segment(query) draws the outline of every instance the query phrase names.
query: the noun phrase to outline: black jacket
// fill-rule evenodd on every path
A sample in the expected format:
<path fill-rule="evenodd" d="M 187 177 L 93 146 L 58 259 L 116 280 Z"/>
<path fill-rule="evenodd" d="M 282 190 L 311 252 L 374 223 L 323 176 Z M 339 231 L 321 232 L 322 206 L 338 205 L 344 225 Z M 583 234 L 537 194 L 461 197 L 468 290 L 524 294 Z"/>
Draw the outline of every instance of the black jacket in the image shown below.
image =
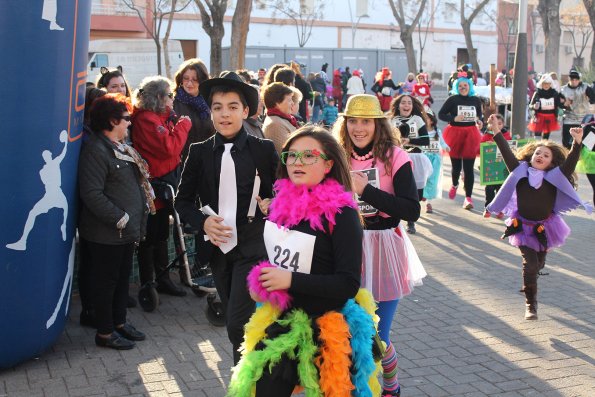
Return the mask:
<path fill-rule="evenodd" d="M 189 155 L 185 163 L 175 202 L 175 209 L 184 221 L 200 232 L 197 239 L 199 260 L 204 263 L 209 262 L 214 246 L 208 241 L 204 241 L 203 225 L 207 217 L 198 209 L 208 204 L 214 211 L 218 213 L 218 192 L 217 183 L 219 176 L 215 171 L 215 154 L 214 150 L 215 135 L 206 141 L 190 145 Z M 261 198 L 272 198 L 273 193 L 272 189 L 278 164 L 278 156 L 272 141 L 258 138 L 247 134 L 247 144 L 261 180 L 259 194 Z M 238 249 L 246 248 L 241 241 L 256 234 L 260 233 L 258 241 L 262 241 L 263 247 L 262 232 L 264 224 L 262 216 L 257 205 L 256 220 L 245 228 L 238 227 Z"/>
<path fill-rule="evenodd" d="M 188 134 L 187 140 L 181 154 L 182 162 L 185 160 L 188 154 L 190 144 L 203 141 L 214 135 L 216 131 L 209 115 L 208 119 L 200 119 L 199 114 L 196 109 L 189 105 L 183 103 L 175 99 L 173 107 L 177 116 L 189 116 L 192 123 L 192 126 Z"/>
<path fill-rule="evenodd" d="M 83 143 L 78 165 L 78 178 L 80 201 L 80 210 L 78 226 L 80 236 L 91 242 L 112 245 L 119 245 L 139 241 L 144 236 L 148 210 L 145 195 L 140 183 L 140 173 L 135 163 L 117 159 L 114 153 L 114 147 L 110 141 L 102 135 L 93 134 Z M 129 220 L 121 235 L 116 225 L 126 212 L 129 216 Z"/>

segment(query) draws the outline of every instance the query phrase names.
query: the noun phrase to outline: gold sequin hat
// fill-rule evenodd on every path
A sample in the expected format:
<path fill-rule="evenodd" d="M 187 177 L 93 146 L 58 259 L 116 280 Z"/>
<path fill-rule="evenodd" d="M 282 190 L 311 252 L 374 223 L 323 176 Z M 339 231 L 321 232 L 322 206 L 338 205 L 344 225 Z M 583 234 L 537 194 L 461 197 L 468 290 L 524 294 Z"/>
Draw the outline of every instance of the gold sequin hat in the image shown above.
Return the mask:
<path fill-rule="evenodd" d="M 341 115 L 345 117 L 364 118 L 381 118 L 385 117 L 384 113 L 382 112 L 378 98 L 375 95 L 361 94 L 350 96 L 346 103 L 345 110 Z"/>

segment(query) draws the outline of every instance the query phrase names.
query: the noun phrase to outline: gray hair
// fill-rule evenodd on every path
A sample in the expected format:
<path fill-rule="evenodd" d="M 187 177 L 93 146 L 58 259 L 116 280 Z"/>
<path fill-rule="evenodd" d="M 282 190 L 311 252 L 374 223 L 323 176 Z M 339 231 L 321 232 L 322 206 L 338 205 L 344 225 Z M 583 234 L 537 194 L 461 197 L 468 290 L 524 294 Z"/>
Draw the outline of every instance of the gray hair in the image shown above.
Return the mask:
<path fill-rule="evenodd" d="M 134 94 L 134 104 L 136 108 L 152 111 L 156 113 L 162 113 L 166 111 L 165 100 L 167 95 L 171 90 L 174 85 L 172 81 L 162 76 L 151 76 L 143 79 Z"/>

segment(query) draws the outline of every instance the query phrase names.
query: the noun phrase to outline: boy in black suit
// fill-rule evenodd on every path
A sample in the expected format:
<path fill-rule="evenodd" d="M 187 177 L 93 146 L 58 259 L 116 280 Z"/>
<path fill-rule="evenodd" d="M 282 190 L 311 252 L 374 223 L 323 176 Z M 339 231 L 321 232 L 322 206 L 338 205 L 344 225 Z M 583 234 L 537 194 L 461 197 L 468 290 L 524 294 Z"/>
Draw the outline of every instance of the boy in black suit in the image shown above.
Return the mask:
<path fill-rule="evenodd" d="M 258 106 L 258 90 L 244 83 L 236 73 L 224 71 L 220 76 L 203 82 L 199 89 L 201 96 L 206 99 L 211 108 L 211 116 L 217 133 L 205 141 L 191 145 L 183 171 L 174 206 L 185 221 L 208 237 L 206 241 L 200 233 L 197 239 L 199 246 L 199 258 L 203 263 L 210 262 L 215 282 L 225 311 L 228 336 L 233 346 L 234 366 L 241 358 L 238 350 L 243 339 L 244 327 L 255 308 L 255 304 L 250 297 L 246 285 L 246 278 L 252 267 L 267 256 L 263 238 L 264 224 L 263 215 L 256 201 L 256 197 L 271 198 L 278 158 L 273 143 L 247 134 L 242 125 L 243 120 L 255 113 Z M 216 215 L 207 215 L 198 209 L 208 205 Z"/>

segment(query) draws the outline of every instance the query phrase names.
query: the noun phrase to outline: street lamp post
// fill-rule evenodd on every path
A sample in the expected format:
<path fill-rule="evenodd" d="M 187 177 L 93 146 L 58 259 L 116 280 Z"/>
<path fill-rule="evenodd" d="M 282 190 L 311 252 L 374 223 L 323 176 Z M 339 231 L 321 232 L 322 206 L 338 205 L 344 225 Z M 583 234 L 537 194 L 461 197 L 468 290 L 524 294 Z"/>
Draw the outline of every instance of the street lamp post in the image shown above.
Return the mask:
<path fill-rule="evenodd" d="M 537 19 L 540 15 L 538 11 L 534 8 L 531 13 L 530 15 L 531 19 L 532 39 L 531 48 L 531 66 L 533 71 L 535 71 L 535 63 L 536 49 L 536 45 L 535 40 L 536 42 L 537 29 L 536 27 Z"/>
<path fill-rule="evenodd" d="M 513 87 L 512 110 L 511 131 L 513 135 L 520 135 L 521 138 L 525 138 L 526 132 L 526 117 L 527 95 L 528 70 L 527 65 L 527 0 L 519 0 L 519 14 L 516 53 L 514 65 Z"/>
<path fill-rule="evenodd" d="M 348 3 L 350 15 L 351 24 L 352 42 L 351 41 L 352 48 L 355 48 L 355 38 L 357 30 L 359 23 L 362 18 L 368 18 L 369 16 L 365 13 L 357 16 L 357 18 L 355 22 L 354 22 L 353 18 L 353 14 L 350 0 Z"/>

